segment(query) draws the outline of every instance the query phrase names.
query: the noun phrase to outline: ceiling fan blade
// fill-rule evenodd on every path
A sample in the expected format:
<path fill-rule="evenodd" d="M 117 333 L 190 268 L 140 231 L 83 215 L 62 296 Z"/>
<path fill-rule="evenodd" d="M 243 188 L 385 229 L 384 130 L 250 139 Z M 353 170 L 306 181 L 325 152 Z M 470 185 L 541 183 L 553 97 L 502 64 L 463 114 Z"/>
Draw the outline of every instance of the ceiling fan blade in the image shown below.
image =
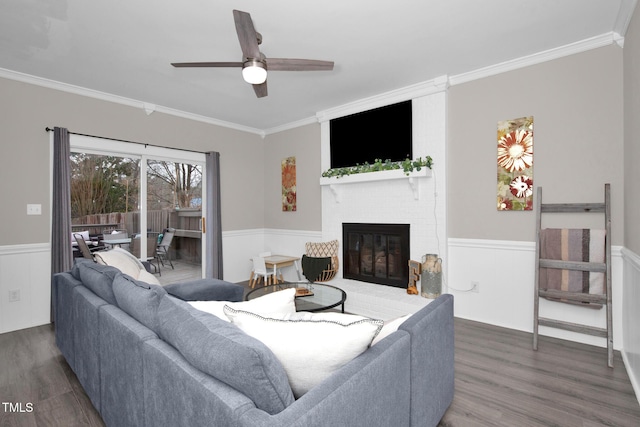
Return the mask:
<path fill-rule="evenodd" d="M 267 82 L 265 81 L 264 83 L 260 84 L 254 84 L 252 85 L 256 94 L 257 98 L 265 97 L 268 95 L 267 90 Z"/>
<path fill-rule="evenodd" d="M 275 58 L 267 58 L 260 52 L 259 47 L 262 41 L 262 36 L 256 31 L 251 17 L 249 13 L 237 10 L 233 10 L 234 20 L 239 41 L 243 54 L 243 62 L 196 62 L 170 63 L 173 67 L 242 67 L 244 71 L 255 71 L 250 68 L 261 68 L 263 72 L 266 71 L 331 71 L 334 67 L 334 61 L 311 60 L 307 59 Z M 264 83 L 252 85 L 256 95 L 259 99 L 268 95 L 266 80 Z M 245 70 L 245 66 L 250 67 Z M 250 81 L 253 79 L 246 77 Z"/>
<path fill-rule="evenodd" d="M 189 62 L 187 63 L 171 63 L 172 66 L 177 67 L 242 67 L 244 63 L 240 62 Z"/>
<path fill-rule="evenodd" d="M 243 11 L 233 10 L 234 19 L 237 33 L 240 44 L 244 57 L 247 58 L 260 59 L 260 53 L 258 41 L 258 36 L 254 27 L 250 14 Z"/>
<path fill-rule="evenodd" d="M 273 58 L 272 58 L 267 58 L 266 61 L 268 70 L 281 71 L 319 71 L 326 70 L 328 71 L 333 70 L 334 65 L 334 61 L 328 61 L 304 59 Z"/>

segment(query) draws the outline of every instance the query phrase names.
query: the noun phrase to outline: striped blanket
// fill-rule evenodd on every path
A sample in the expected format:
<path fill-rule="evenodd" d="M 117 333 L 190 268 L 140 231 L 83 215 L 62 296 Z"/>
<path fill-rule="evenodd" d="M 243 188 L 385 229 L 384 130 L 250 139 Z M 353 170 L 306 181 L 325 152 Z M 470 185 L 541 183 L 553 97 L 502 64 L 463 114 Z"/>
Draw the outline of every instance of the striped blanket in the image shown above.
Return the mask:
<path fill-rule="evenodd" d="M 595 229 L 543 229 L 540 235 L 540 259 L 549 259 L 567 261 L 598 262 L 605 262 L 605 230 Z M 539 275 L 539 288 L 581 293 L 604 294 L 604 273 L 541 268 Z M 598 306 L 600 304 L 590 304 Z"/>

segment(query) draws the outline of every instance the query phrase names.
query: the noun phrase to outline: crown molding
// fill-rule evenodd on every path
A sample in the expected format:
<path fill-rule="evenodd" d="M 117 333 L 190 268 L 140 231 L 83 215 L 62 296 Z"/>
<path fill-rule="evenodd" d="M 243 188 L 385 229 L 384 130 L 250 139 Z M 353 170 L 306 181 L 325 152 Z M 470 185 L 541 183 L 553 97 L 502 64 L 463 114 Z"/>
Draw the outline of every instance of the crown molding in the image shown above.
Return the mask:
<path fill-rule="evenodd" d="M 484 78 L 519 69 L 564 57 L 617 43 L 621 48 L 624 43 L 624 38 L 620 34 L 613 32 L 605 34 L 563 46 L 513 60 L 489 66 L 469 72 L 451 76 L 450 81 L 451 85 L 456 85 Z"/>
<path fill-rule="evenodd" d="M 258 129 L 149 103 L 120 96 L 0 68 L 0 77 L 61 91 L 140 109 L 148 115 L 157 112 L 258 135 L 264 139 L 266 135 L 273 134 L 314 123 L 327 121 L 331 119 L 444 91 L 451 85 L 456 85 L 496 75 L 609 45 L 616 43 L 622 48 L 624 44 L 624 36 L 637 0 L 625 0 L 621 6 L 616 23 L 616 28 L 620 32 L 611 32 L 557 48 L 452 76 L 443 75 L 434 79 L 405 87 L 318 112 L 315 116 L 267 129 Z"/>
<path fill-rule="evenodd" d="M 624 37 L 627 31 L 637 3 L 637 0 L 622 0 L 615 23 L 614 27 L 614 31 Z"/>
<path fill-rule="evenodd" d="M 0 77 L 51 89 L 104 101 L 136 108 L 144 111 L 146 115 L 156 112 L 167 114 L 187 119 L 255 134 L 264 137 L 264 131 L 262 130 L 191 113 L 186 112 L 145 102 L 112 94 L 65 83 L 39 77 L 2 68 L 0 68 Z"/>
<path fill-rule="evenodd" d="M 265 135 L 269 135 L 296 128 L 304 126 L 311 124 L 315 124 L 319 122 L 316 117 L 312 116 L 313 117 L 309 117 L 282 125 L 267 129 L 264 132 Z"/>
<path fill-rule="evenodd" d="M 405 87 L 345 104 L 316 113 L 317 121 L 321 123 L 336 118 L 400 102 L 445 91 L 449 85 L 449 81 L 448 76 L 444 75 L 434 79 Z"/>

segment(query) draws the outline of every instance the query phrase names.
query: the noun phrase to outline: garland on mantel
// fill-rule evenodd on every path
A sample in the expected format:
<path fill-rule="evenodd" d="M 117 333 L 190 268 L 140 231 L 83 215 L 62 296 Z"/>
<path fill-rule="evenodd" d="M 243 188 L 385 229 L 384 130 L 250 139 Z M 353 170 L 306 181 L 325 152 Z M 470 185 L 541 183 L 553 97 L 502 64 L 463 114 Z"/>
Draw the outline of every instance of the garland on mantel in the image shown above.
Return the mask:
<path fill-rule="evenodd" d="M 345 176 L 362 173 L 402 169 L 407 176 L 413 171 L 420 171 L 423 167 L 432 168 L 432 159 L 430 156 L 426 156 L 425 160 L 420 157 L 414 160 L 406 159 L 402 161 L 396 161 L 394 162 L 388 159 L 384 161 L 376 158 L 373 164 L 369 164 L 368 162 L 354 166 L 330 169 L 322 173 L 322 177 L 334 177 L 338 178 Z"/>

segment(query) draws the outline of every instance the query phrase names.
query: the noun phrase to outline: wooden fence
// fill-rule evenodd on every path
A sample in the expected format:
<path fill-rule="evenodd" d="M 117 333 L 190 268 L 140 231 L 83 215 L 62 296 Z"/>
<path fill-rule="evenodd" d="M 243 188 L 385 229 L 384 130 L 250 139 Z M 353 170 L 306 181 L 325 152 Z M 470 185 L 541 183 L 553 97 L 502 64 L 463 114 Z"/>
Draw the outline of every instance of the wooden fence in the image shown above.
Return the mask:
<path fill-rule="evenodd" d="M 201 263 L 201 218 L 202 214 L 201 209 L 184 208 L 179 210 L 156 210 L 147 212 L 147 232 L 162 233 L 165 228 L 175 228 L 176 232 L 171 247 L 171 255 L 173 259 L 181 259 L 188 262 Z M 115 230 L 126 230 L 130 236 L 140 232 L 140 212 L 95 214 L 72 219 L 72 227 L 73 231 L 89 230 L 90 234 L 97 235 L 111 232 Z"/>

